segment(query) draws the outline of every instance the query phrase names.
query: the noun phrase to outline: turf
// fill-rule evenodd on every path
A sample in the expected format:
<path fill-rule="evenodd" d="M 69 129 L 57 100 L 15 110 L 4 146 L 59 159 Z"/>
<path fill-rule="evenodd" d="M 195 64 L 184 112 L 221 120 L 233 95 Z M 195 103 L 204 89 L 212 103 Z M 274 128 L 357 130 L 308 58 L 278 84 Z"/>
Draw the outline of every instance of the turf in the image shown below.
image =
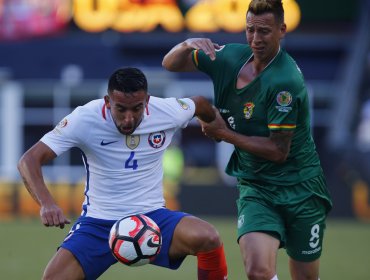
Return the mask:
<path fill-rule="evenodd" d="M 17 220 L 0 222 L 0 279 L 40 279 L 45 266 L 54 253 L 56 247 L 67 233 L 68 229 L 61 230 L 56 228 L 44 228 L 38 220 L 24 221 Z M 324 252 L 321 259 L 321 279 L 343 279 L 366 280 L 370 279 L 369 257 L 370 247 L 370 224 L 347 220 L 329 220 L 324 243 Z M 127 280 L 148 279 L 158 280 L 169 279 L 183 280 L 196 279 L 196 257 L 188 257 L 180 268 L 176 271 L 155 267 L 150 265 L 133 268 L 119 264 L 115 265 L 100 278 L 104 280 L 123 279 Z M 229 269 L 229 279 L 234 280 L 246 279 L 241 261 L 239 249 L 235 241 L 235 218 L 212 218 L 204 217 L 209 221 L 214 224 L 219 231 L 224 241 Z M 287 264 L 288 260 L 284 250 L 280 250 L 278 258 L 278 273 L 279 279 L 290 279 Z"/>

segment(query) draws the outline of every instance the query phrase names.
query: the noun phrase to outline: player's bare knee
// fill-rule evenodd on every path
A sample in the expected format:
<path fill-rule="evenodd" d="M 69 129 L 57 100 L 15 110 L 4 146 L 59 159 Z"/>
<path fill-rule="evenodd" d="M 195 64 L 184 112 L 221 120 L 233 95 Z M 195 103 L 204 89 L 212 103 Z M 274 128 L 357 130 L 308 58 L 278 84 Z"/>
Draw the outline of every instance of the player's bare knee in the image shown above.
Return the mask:
<path fill-rule="evenodd" d="M 271 280 L 271 279 L 275 273 L 275 272 L 270 269 L 270 268 L 266 266 L 254 265 L 246 265 L 246 263 L 244 263 L 246 269 L 246 273 L 248 277 L 249 280 Z"/>
<path fill-rule="evenodd" d="M 222 242 L 219 234 L 216 229 L 210 226 L 209 228 L 203 230 L 199 235 L 199 246 L 200 250 L 198 251 L 207 251 L 212 250 L 221 246 Z"/>
<path fill-rule="evenodd" d="M 267 271 L 259 271 L 255 270 L 257 271 L 252 271 L 248 272 L 247 270 L 247 275 L 249 280 L 271 280 L 272 278 L 271 274 Z"/>

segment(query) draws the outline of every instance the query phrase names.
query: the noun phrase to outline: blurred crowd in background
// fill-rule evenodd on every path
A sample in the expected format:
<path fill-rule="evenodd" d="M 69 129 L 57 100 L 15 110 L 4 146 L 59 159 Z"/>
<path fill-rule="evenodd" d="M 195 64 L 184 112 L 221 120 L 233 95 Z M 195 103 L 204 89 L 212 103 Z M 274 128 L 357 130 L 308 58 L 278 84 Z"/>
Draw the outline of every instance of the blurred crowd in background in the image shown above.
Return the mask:
<path fill-rule="evenodd" d="M 122 66 L 140 67 L 148 77 L 150 94 L 161 96 L 185 96 L 201 94 L 212 100 L 213 88 L 207 77 L 199 73 L 168 73 L 161 66 L 163 55 L 175 44 L 189 37 L 209 37 L 220 44 L 231 42 L 245 43 L 245 13 L 249 0 L 52 0 L 48 1 L 28 0 L 0 0 L 0 206 L 0 218 L 18 214 L 33 213 L 32 202 L 24 191 L 16 167 L 19 156 L 75 107 L 105 94 L 107 79 L 112 70 Z M 283 0 L 289 32 L 283 42 L 283 47 L 295 58 L 305 77 L 311 96 L 313 133 L 334 202 L 333 217 L 351 217 L 370 222 L 370 0 Z M 235 197 L 234 179 L 224 175 L 223 170 L 232 147 L 225 144 L 217 144 L 203 136 L 195 121 L 179 134 L 176 142 L 165 161 L 167 197 L 171 207 L 200 213 L 226 215 L 235 212 L 234 205 L 211 206 L 206 209 L 202 206 L 202 196 L 211 192 L 222 201 L 226 196 Z M 79 153 L 75 151 L 62 157 L 43 171 L 62 199 L 66 199 L 82 184 L 84 173 Z M 67 205 L 74 212 L 75 206 Z"/>

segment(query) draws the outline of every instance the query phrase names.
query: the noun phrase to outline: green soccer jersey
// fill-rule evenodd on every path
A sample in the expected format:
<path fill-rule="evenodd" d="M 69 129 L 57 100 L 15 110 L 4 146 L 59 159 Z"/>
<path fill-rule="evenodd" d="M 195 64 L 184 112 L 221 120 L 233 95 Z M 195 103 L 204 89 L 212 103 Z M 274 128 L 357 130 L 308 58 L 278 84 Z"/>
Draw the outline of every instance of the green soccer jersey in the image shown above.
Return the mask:
<path fill-rule="evenodd" d="M 241 134 L 249 136 L 258 136 L 269 137 L 270 131 L 285 130 L 294 131 L 290 152 L 286 161 L 280 165 L 242 150 L 236 147 L 226 168 L 226 172 L 232 176 L 249 180 L 256 180 L 268 182 L 278 185 L 292 185 L 322 174 L 322 170 L 314 142 L 311 135 L 310 124 L 309 102 L 303 76 L 295 62 L 285 51 L 281 50 L 265 69 L 250 83 L 241 89 L 236 88 L 237 78 L 241 69 L 253 56 L 251 48 L 245 44 L 227 44 L 216 51 L 216 58 L 213 62 L 203 51 L 193 50 L 193 61 L 199 70 L 209 75 L 214 85 L 214 101 L 224 120 L 229 124 L 230 128 Z"/>

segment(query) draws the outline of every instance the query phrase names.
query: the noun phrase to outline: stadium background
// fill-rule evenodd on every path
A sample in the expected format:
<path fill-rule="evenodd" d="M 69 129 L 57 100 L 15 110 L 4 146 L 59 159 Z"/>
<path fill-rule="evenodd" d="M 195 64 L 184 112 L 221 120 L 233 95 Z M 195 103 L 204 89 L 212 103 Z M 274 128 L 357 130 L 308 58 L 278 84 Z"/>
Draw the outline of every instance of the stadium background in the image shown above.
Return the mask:
<path fill-rule="evenodd" d="M 167 0 L 69 0 L 34 1 L 30 0 L 0 0 L 0 225 L 38 216 L 38 208 L 24 188 L 17 172 L 16 165 L 20 155 L 75 107 L 105 94 L 107 79 L 112 71 L 121 66 L 134 66 L 140 68 L 148 75 L 150 94 L 161 96 L 185 96 L 203 94 L 212 100 L 212 87 L 206 76 L 200 73 L 168 73 L 161 66 L 162 56 L 174 45 L 190 37 L 209 37 L 221 44 L 231 42 L 245 43 L 244 26 L 244 9 L 249 1 L 235 0 L 183 1 Z M 370 214 L 370 34 L 370 0 L 284 0 L 284 5 L 291 7 L 286 12 L 292 29 L 281 44 L 297 61 L 306 79 L 312 103 L 313 131 L 334 204 L 330 217 L 331 221 L 346 219 L 351 221 L 349 227 L 359 224 L 369 230 Z M 234 219 L 236 191 L 232 186 L 236 182 L 222 173 L 230 147 L 226 145 L 216 144 L 202 136 L 196 122 L 192 122 L 177 138 L 167 159 L 171 164 L 166 165 L 166 188 L 171 206 L 199 215 Z M 72 151 L 44 168 L 44 173 L 57 202 L 71 215 L 79 214 L 83 191 L 84 170 L 78 151 Z"/>

